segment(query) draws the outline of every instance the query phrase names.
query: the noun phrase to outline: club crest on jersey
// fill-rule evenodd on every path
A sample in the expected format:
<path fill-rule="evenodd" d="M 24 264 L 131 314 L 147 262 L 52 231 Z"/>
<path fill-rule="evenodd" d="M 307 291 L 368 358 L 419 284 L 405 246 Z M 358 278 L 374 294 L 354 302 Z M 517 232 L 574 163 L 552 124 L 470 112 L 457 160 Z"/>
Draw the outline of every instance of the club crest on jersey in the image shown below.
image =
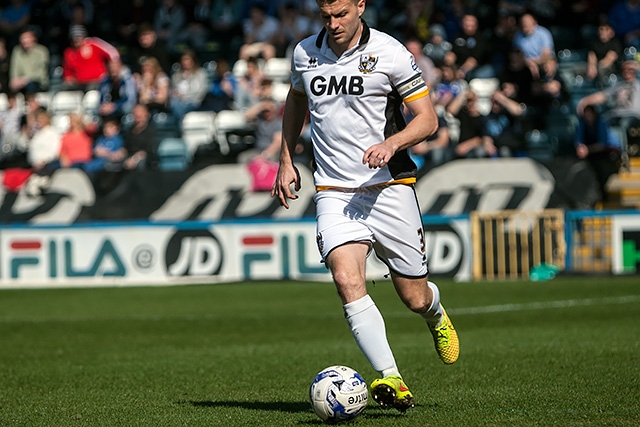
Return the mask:
<path fill-rule="evenodd" d="M 359 71 L 363 73 L 370 73 L 374 71 L 379 58 L 374 56 L 371 54 L 362 54 L 360 57 Z"/>

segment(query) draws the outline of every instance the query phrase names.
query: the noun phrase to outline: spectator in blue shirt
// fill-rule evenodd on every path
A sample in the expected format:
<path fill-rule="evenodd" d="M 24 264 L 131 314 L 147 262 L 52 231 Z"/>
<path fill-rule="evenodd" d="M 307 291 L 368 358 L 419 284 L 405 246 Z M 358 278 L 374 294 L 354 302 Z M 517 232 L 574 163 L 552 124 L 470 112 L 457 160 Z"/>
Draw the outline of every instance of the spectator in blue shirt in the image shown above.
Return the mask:
<path fill-rule="evenodd" d="M 9 38 L 10 47 L 16 44 L 18 34 L 30 23 L 31 15 L 32 1 L 20 0 L 13 0 L 4 3 L 2 10 L 0 13 L 0 32 Z"/>
<path fill-rule="evenodd" d="M 114 117 L 119 119 L 132 112 L 133 108 L 137 101 L 137 90 L 135 81 L 129 69 L 123 65 L 120 58 L 109 60 L 108 67 L 108 74 L 101 82 L 99 87 L 100 97 L 97 113 L 103 118 Z"/>
<path fill-rule="evenodd" d="M 95 174 L 104 170 L 111 171 L 121 170 L 122 166 L 122 162 L 127 154 L 124 148 L 124 141 L 120 131 L 120 120 L 113 118 L 108 118 L 103 123 L 103 129 L 102 134 L 97 139 L 93 151 L 93 159 L 84 166 L 84 170 L 90 174 Z"/>
<path fill-rule="evenodd" d="M 227 109 L 232 109 L 236 90 L 238 84 L 236 79 L 231 71 L 229 62 L 226 59 L 222 58 L 217 61 L 215 73 L 210 86 L 209 91 L 205 97 L 200 107 L 200 110 L 218 112 Z"/>
<path fill-rule="evenodd" d="M 603 198 L 606 200 L 606 184 L 610 176 L 617 172 L 620 157 L 621 143 L 618 137 L 612 130 L 607 121 L 602 118 L 593 105 L 588 105 L 583 108 L 583 113 L 579 118 L 574 141 L 577 159 L 583 159 L 588 162 L 596 175 Z"/>
<path fill-rule="evenodd" d="M 545 62 L 547 58 L 555 56 L 554 49 L 554 42 L 551 32 L 546 28 L 539 25 L 533 15 L 526 13 L 520 19 L 520 30 L 514 35 L 513 44 L 515 48 L 523 52 L 526 63 L 532 74 L 535 79 L 539 78 L 540 74 L 540 66 Z"/>
<path fill-rule="evenodd" d="M 608 16 L 609 21 L 615 31 L 617 37 L 622 41 L 625 46 L 633 46 L 640 49 L 640 0 L 619 0 L 612 6 Z"/>

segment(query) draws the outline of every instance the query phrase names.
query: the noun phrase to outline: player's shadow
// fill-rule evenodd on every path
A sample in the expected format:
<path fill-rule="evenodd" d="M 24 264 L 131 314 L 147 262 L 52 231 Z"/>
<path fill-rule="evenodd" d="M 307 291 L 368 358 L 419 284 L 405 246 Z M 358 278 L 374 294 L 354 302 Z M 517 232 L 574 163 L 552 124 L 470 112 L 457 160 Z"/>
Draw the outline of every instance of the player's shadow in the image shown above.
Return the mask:
<path fill-rule="evenodd" d="M 303 413 L 312 411 L 307 401 L 301 402 L 270 402 L 248 401 L 189 401 L 188 403 L 195 407 L 209 407 L 214 408 L 218 407 L 233 408 L 239 408 L 253 410 L 269 411 L 291 413 Z"/>

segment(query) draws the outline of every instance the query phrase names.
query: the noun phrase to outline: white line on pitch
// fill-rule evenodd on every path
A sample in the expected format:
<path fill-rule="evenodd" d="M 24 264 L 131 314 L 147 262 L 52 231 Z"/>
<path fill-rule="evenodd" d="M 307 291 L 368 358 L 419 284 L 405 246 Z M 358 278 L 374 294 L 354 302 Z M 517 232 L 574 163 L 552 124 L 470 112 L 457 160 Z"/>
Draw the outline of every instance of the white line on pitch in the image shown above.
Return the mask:
<path fill-rule="evenodd" d="M 640 302 L 640 295 L 629 295 L 631 296 L 579 299 L 525 303 L 515 304 L 492 305 L 487 306 L 460 308 L 447 310 L 448 314 L 455 315 L 478 314 L 490 313 L 511 312 L 530 310 L 538 310 L 562 308 L 614 304 L 625 304 L 629 303 Z"/>

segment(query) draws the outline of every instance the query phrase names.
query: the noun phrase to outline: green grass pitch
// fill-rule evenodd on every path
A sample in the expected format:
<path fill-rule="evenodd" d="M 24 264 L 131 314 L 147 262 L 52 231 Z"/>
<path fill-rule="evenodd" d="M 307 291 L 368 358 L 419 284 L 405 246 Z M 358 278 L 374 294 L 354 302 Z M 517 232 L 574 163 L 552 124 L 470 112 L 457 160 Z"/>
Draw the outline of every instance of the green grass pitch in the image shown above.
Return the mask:
<path fill-rule="evenodd" d="M 320 426 L 308 403 L 308 385 L 316 373 L 328 365 L 343 364 L 356 368 L 370 383 L 376 375 L 359 351 L 350 334 L 332 283 L 257 282 L 237 284 L 160 287 L 24 290 L 0 290 L 0 426 L 137 426 Z M 444 303 L 461 337 L 461 357 L 455 365 L 446 366 L 436 357 L 431 338 L 422 321 L 401 305 L 388 280 L 369 284 L 369 291 L 384 315 L 389 338 L 399 366 L 416 399 L 416 407 L 404 414 L 376 407 L 374 401 L 350 426 L 640 426 L 640 278 L 636 277 L 560 277 L 548 282 L 456 283 L 438 279 Z"/>

